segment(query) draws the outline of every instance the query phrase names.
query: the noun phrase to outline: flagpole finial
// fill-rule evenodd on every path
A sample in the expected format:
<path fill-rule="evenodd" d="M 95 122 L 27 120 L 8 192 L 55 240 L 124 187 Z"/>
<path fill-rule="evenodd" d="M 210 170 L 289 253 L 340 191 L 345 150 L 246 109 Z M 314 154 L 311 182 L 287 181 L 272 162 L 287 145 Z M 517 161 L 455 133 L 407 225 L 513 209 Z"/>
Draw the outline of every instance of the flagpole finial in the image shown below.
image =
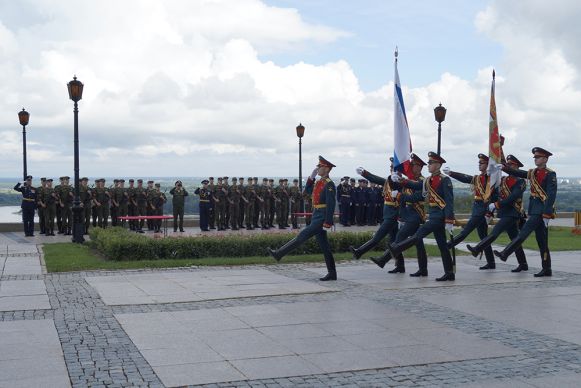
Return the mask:
<path fill-rule="evenodd" d="M 394 54 L 395 60 L 397 63 L 398 53 L 398 47 L 396 46 Z"/>
<path fill-rule="evenodd" d="M 493 68 L 493 74 L 492 72 L 493 79 L 494 81 L 495 77 L 495 71 Z"/>

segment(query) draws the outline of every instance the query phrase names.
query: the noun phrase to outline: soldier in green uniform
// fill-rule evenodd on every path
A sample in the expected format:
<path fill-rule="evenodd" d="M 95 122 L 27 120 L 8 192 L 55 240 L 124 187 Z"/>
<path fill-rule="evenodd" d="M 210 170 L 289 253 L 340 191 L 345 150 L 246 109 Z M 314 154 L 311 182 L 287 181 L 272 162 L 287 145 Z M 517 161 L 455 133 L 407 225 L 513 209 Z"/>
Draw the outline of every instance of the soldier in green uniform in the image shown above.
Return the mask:
<path fill-rule="evenodd" d="M 135 197 L 135 191 L 136 189 L 134 185 L 134 179 L 130 178 L 129 181 L 129 186 L 126 190 L 128 206 L 128 210 L 127 215 L 130 216 L 137 216 L 137 203 Z M 137 230 L 136 224 L 137 224 L 135 220 L 129 220 L 129 226 L 130 230 Z"/>
<path fill-rule="evenodd" d="M 288 223 L 290 203 L 290 194 L 288 186 L 288 179 L 284 178 L 283 180 L 283 184 L 281 192 L 281 207 L 282 225 L 286 228 L 290 227 L 289 223 Z"/>
<path fill-rule="evenodd" d="M 290 195 L 291 217 L 291 223 L 293 229 L 298 229 L 298 218 L 297 213 L 301 213 L 301 201 L 302 197 L 299 186 L 299 181 L 295 178 L 293 181 L 293 186 L 290 187 Z"/>
<path fill-rule="evenodd" d="M 230 211 L 230 207 L 228 203 L 226 203 L 225 206 L 225 229 L 229 229 L 230 227 L 230 216 L 231 218 Z M 227 177 L 223 177 L 223 187 L 226 191 L 226 197 L 228 197 L 229 189 L 229 185 L 228 181 L 229 177 L 225 176 Z"/>
<path fill-rule="evenodd" d="M 254 208 L 256 200 L 256 192 L 252 177 L 248 177 L 248 185 L 246 186 L 245 193 L 246 204 L 245 207 L 245 216 L 244 218 L 247 231 L 248 230 L 253 230 Z"/>
<path fill-rule="evenodd" d="M 72 208 L 74 195 L 73 194 L 73 189 L 69 183 L 70 177 L 65 176 L 59 192 L 61 204 L 62 227 L 64 235 L 71 235 L 72 223 Z"/>
<path fill-rule="evenodd" d="M 210 203 L 209 201 L 208 215 L 208 219 L 209 229 L 216 229 L 215 222 L 216 224 L 216 217 L 214 197 L 215 197 L 215 190 L 216 188 L 214 182 L 214 177 L 209 177 L 208 182 L 208 186 L 207 188 L 210 194 L 209 197 Z"/>
<path fill-rule="evenodd" d="M 154 181 L 150 179 L 147 183 L 146 192 L 147 198 L 147 202 L 146 215 L 149 216 L 153 215 L 153 211 L 151 202 L 152 196 L 154 189 Z M 150 232 L 154 229 L 154 225 L 153 220 L 147 219 L 147 227 Z"/>
<path fill-rule="evenodd" d="M 119 207 L 119 202 L 121 198 L 118 185 L 119 179 L 114 179 L 113 185 L 109 191 L 111 195 L 110 206 L 111 225 L 114 227 L 118 225 Z"/>
<path fill-rule="evenodd" d="M 61 176 L 60 178 L 59 176 L 59 184 L 55 186 L 54 190 L 58 198 L 56 205 L 56 217 L 57 230 L 58 235 L 63 233 L 62 218 L 62 210 L 60 196 L 60 191 L 64 181 L 65 177 Z"/>
<path fill-rule="evenodd" d="M 276 213 L 275 210 L 275 205 L 274 184 L 274 179 L 270 178 L 269 178 L 268 182 L 269 196 L 269 215 L 268 226 L 274 228 L 274 221 Z"/>
<path fill-rule="evenodd" d="M 260 193 L 259 197 L 260 203 L 260 219 L 261 229 L 265 230 L 269 228 L 270 210 L 271 192 L 268 186 L 268 178 L 263 178 L 263 182 L 260 188 Z"/>
<path fill-rule="evenodd" d="M 254 206 L 254 210 L 252 218 L 252 227 L 254 228 L 258 228 L 260 213 L 261 201 L 260 203 L 261 198 L 259 197 L 260 193 L 260 187 L 258 183 L 258 177 L 253 177 L 252 180 L 252 185 L 254 189 L 254 195 L 255 199 Z"/>
<path fill-rule="evenodd" d="M 127 188 L 125 188 L 125 179 L 119 179 L 119 185 L 118 190 L 120 199 L 118 200 L 119 206 L 119 216 L 124 217 L 128 216 L 129 196 Z M 126 224 L 126 220 L 120 220 L 122 221 L 117 223 L 124 228 Z"/>
<path fill-rule="evenodd" d="M 238 226 L 241 230 L 244 226 L 244 221 L 246 208 L 248 200 L 246 198 L 246 187 L 244 184 L 244 178 L 239 176 L 238 181 L 238 187 L 240 194 L 240 202 L 238 216 Z"/>
<path fill-rule="evenodd" d="M 92 202 L 93 196 L 92 192 L 88 186 L 88 178 L 84 176 L 81 180 L 81 184 L 79 188 L 80 204 L 83 209 L 84 229 L 84 234 L 88 234 L 90 223 L 92 206 Z"/>
<path fill-rule="evenodd" d="M 109 206 L 111 195 L 109 191 L 105 186 L 105 179 L 102 178 L 98 180 L 97 186 L 94 191 L 95 194 L 93 203 L 97 206 L 97 226 L 103 228 L 107 228 L 108 224 L 109 212 Z"/>
<path fill-rule="evenodd" d="M 41 179 L 40 177 L 41 185 L 41 186 L 37 188 L 37 206 L 36 206 L 38 210 L 39 224 L 40 234 L 44 234 L 46 233 L 45 228 L 45 221 L 44 217 L 45 213 L 45 208 L 43 208 L 40 204 L 41 201 L 43 197 L 43 192 L 46 186 L 46 178 L 42 177 Z"/>
<path fill-rule="evenodd" d="M 179 228 L 180 232 L 184 232 L 183 226 L 183 222 L 185 203 L 185 198 L 188 194 L 187 190 L 183 186 L 182 182 L 179 180 L 175 182 L 174 188 L 169 191 L 172 196 L 173 216 L 173 231 L 177 233 L 178 225 L 178 217 L 179 219 Z"/>
<path fill-rule="evenodd" d="M 135 191 L 135 199 L 137 206 L 137 210 L 138 216 L 143 216 L 147 215 L 147 193 L 146 188 L 143 187 L 143 180 L 138 178 L 138 185 Z M 136 223 L 136 230 L 140 233 L 144 233 L 143 228 L 144 224 L 144 220 L 139 220 L 139 223 Z"/>
<path fill-rule="evenodd" d="M 99 179 L 95 179 L 93 185 L 91 186 L 92 190 L 92 196 L 93 198 L 91 210 L 92 218 L 92 225 L 93 227 L 97 227 L 98 223 L 98 208 L 95 203 L 95 189 L 98 187 L 99 183 Z"/>
<path fill-rule="evenodd" d="M 150 197 L 150 202 L 152 211 L 152 215 L 157 216 L 163 216 L 163 207 L 167 199 L 164 193 L 160 192 L 160 183 L 155 183 L 155 189 L 151 190 Z M 154 232 L 160 232 L 162 220 L 157 219 L 156 220 L 152 220 L 152 224 Z"/>
<path fill-rule="evenodd" d="M 284 229 L 283 225 L 282 224 L 282 198 L 281 200 L 282 195 L 281 190 L 282 192 L 283 179 L 279 179 L 278 184 L 279 185 L 274 188 L 273 189 L 273 195 L 275 214 L 275 221 L 277 224 L 279 229 Z"/>
<path fill-rule="evenodd" d="M 217 230 L 221 231 L 226 229 L 226 212 L 227 192 L 222 183 L 222 179 L 218 177 L 217 183 L 216 190 L 214 198 L 216 209 L 215 209 L 217 217 Z"/>
<path fill-rule="evenodd" d="M 54 224 L 56 213 L 56 209 L 57 195 L 52 185 L 54 179 L 50 178 L 45 180 L 46 185 L 42 193 L 42 196 L 40 204 L 44 210 L 45 234 L 48 236 L 55 236 L 54 229 Z"/>
<path fill-rule="evenodd" d="M 240 204 L 240 199 L 241 197 L 239 188 L 237 182 L 237 178 L 233 177 L 232 179 L 232 183 L 228 191 L 228 199 L 230 212 L 230 216 L 231 226 L 232 230 L 239 230 L 238 221 L 238 216 Z"/>

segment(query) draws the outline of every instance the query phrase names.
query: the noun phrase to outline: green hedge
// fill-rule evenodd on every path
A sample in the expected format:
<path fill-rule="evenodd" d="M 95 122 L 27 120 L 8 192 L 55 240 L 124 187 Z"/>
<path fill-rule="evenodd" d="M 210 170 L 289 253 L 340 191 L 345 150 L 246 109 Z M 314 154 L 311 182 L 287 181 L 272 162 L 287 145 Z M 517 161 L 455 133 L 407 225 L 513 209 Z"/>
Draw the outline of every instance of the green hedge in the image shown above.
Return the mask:
<path fill-rule="evenodd" d="M 295 235 L 287 234 L 259 234 L 244 236 L 238 235 L 166 238 L 156 239 L 132 232 L 122 228 L 92 228 L 90 234 L 91 238 L 90 245 L 110 260 L 123 261 L 161 259 L 190 259 L 212 257 L 242 257 L 267 255 L 266 247 L 278 248 L 290 240 Z M 328 234 L 332 252 L 347 252 L 350 245 L 359 246 L 372 237 L 372 232 L 336 232 Z M 292 252 L 293 255 L 322 253 L 314 237 Z M 381 243 L 375 248 L 382 251 L 385 247 L 385 243 Z"/>

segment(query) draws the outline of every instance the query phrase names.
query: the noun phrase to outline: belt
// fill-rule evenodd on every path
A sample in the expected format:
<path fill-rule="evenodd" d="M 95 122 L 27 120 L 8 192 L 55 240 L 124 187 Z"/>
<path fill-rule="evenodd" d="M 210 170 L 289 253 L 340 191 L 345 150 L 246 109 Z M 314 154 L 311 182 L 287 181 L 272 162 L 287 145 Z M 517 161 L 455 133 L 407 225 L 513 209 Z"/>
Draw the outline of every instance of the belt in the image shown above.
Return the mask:
<path fill-rule="evenodd" d="M 27 198 L 22 198 L 23 201 L 35 202 L 35 199 Z"/>
<path fill-rule="evenodd" d="M 430 207 L 439 207 L 439 205 L 434 203 L 430 203 L 429 206 Z"/>
<path fill-rule="evenodd" d="M 328 206 L 325 204 L 317 204 L 315 205 L 312 206 L 316 209 L 320 209 L 325 208 Z"/>
<path fill-rule="evenodd" d="M 345 197 L 350 198 L 350 195 L 341 195 L 341 197 Z"/>
<path fill-rule="evenodd" d="M 396 202 L 384 201 L 384 205 L 395 206 L 397 206 L 397 203 Z"/>
<path fill-rule="evenodd" d="M 199 202 L 210 202 L 210 200 L 199 200 Z"/>

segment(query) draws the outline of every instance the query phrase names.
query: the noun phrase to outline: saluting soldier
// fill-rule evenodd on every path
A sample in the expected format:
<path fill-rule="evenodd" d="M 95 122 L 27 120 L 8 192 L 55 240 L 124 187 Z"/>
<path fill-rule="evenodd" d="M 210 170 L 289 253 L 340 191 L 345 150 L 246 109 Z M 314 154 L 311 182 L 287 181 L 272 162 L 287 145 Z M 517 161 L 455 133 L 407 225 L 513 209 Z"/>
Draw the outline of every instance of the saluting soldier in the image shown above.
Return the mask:
<path fill-rule="evenodd" d="M 37 203 L 37 192 L 36 188 L 32 186 L 32 182 L 33 176 L 27 175 L 23 186 L 19 181 L 14 187 L 14 190 L 20 192 L 22 195 L 21 207 L 22 211 L 22 216 L 24 232 L 25 236 L 34 236 L 34 219 L 35 211 Z"/>
<path fill-rule="evenodd" d="M 426 220 L 426 212 L 424 206 L 424 202 L 423 189 L 402 188 L 400 184 L 392 182 L 392 197 L 396 198 L 399 205 L 399 220 L 402 224 L 398 228 L 396 238 L 391 240 L 398 243 L 413 235 Z M 416 243 L 417 259 L 419 268 L 417 272 L 410 274 L 411 277 L 421 277 L 428 276 L 427 261 L 427 256 L 424 244 L 422 239 L 418 239 Z M 413 153 L 410 156 L 411 170 L 415 181 L 423 182 L 424 178 L 421 173 L 422 169 L 426 164 L 420 157 Z M 382 269 L 392 257 L 389 249 L 385 249 L 383 255 L 378 258 L 371 257 L 369 258 Z M 403 256 L 397 258 L 394 269 L 387 272 L 391 273 L 401 273 L 405 272 L 405 262 Z M 392 162 L 394 158 L 389 158 Z"/>
<path fill-rule="evenodd" d="M 254 230 L 254 223 L 253 225 L 254 220 L 256 197 L 256 189 L 253 183 L 253 178 L 249 176 L 248 180 L 248 184 L 245 190 L 245 197 L 247 201 L 245 208 L 245 217 L 244 217 L 246 229 L 249 230 Z"/>
<path fill-rule="evenodd" d="M 93 194 L 91 190 L 88 186 L 88 177 L 82 177 L 80 181 L 81 183 L 79 190 L 80 204 L 83 209 L 84 231 L 84 235 L 88 234 L 88 232 L 91 220 L 91 215 Z"/>
<path fill-rule="evenodd" d="M 434 152 L 428 153 L 428 168 L 431 176 L 422 182 L 409 180 L 400 177 L 395 174 L 391 176 L 393 180 L 400 183 L 403 188 L 410 188 L 416 190 L 424 188 L 427 193 L 427 197 L 429 208 L 429 219 L 419 228 L 415 234 L 398 243 L 387 244 L 393 258 L 397 257 L 400 253 L 412 246 L 432 232 L 440 250 L 445 274 L 435 280 L 440 281 L 451 281 L 455 280 L 454 267 L 450 253 L 447 246 L 446 235 L 446 231 L 450 231 L 453 229 L 454 219 L 453 187 L 450 178 L 441 174 L 440 170 L 442 165 L 445 161 L 441 156 Z"/>
<path fill-rule="evenodd" d="M 163 209 L 164 205 L 167 200 L 165 194 L 160 191 L 160 183 L 155 183 L 155 188 L 151 191 L 150 198 L 151 212 L 153 216 L 163 216 Z M 152 220 L 152 225 L 154 232 L 160 232 L 161 228 L 162 220 L 160 219 Z"/>
<path fill-rule="evenodd" d="M 522 197 L 526 187 L 526 182 L 524 179 L 512 176 L 503 176 L 499 187 L 495 189 L 494 195 L 490 198 L 495 202 L 489 204 L 489 209 L 490 213 L 495 211 L 499 220 L 490 233 L 475 246 L 467 245 L 468 249 L 475 258 L 484 250 L 490 246 L 502 232 L 506 232 L 511 240 L 517 237 L 519 232 L 518 224 L 522 214 Z M 528 266 L 525 254 L 521 246 L 514 251 L 519 265 L 510 272 L 519 272 L 528 270 Z M 516 170 L 524 165 L 513 155 L 506 156 L 506 165 Z"/>
<path fill-rule="evenodd" d="M 143 186 L 143 182 L 142 178 L 137 180 L 138 185 L 135 191 L 135 198 L 137 206 L 137 210 L 138 216 L 147 216 L 147 190 Z M 136 230 L 140 233 L 144 233 L 143 229 L 144 223 L 144 219 L 140 219 L 138 223 L 136 221 Z"/>
<path fill-rule="evenodd" d="M 40 204 L 43 208 L 45 213 L 45 234 L 48 236 L 55 236 L 54 227 L 56 212 L 57 195 L 52 185 L 54 179 L 50 178 L 46 180 L 46 186 L 43 191 L 43 195 Z"/>
<path fill-rule="evenodd" d="M 209 231 L 208 225 L 209 215 L 209 211 L 211 204 L 210 200 L 212 193 L 208 185 L 210 180 L 202 180 L 202 187 L 195 190 L 194 193 L 199 196 L 199 207 L 200 221 L 199 226 L 202 231 Z"/>
<path fill-rule="evenodd" d="M 237 177 L 231 177 L 232 183 L 228 191 L 228 195 L 229 209 L 231 225 L 232 230 L 239 230 L 238 221 L 238 216 L 240 205 L 240 199 L 241 197 L 239 187 L 237 183 Z"/>
<path fill-rule="evenodd" d="M 189 195 L 186 189 L 184 188 L 181 179 L 175 182 L 174 188 L 169 191 L 172 196 L 173 216 L 173 231 L 177 233 L 178 226 L 178 222 L 180 232 L 184 232 L 183 226 L 183 222 L 185 205 L 185 198 Z"/>
<path fill-rule="evenodd" d="M 210 201 L 209 209 L 208 214 L 208 219 L 209 229 L 216 229 L 216 217 L 215 204 L 214 200 L 216 187 L 215 186 L 214 181 L 214 177 L 209 177 L 208 182 L 208 188 L 210 195 L 209 199 Z"/>
<path fill-rule="evenodd" d="M 366 242 L 356 249 L 352 246 L 348 247 L 353 254 L 353 258 L 357 260 L 361 258 L 361 256 L 377 245 L 382 239 L 388 235 L 391 235 L 391 240 L 394 241 L 397 232 L 398 224 L 398 220 L 399 204 L 396 197 L 394 194 L 395 189 L 392 186 L 392 182 L 389 178 L 382 178 L 369 172 L 362 167 L 358 167 L 356 171 L 360 175 L 372 182 L 379 184 L 383 187 L 384 204 L 383 211 L 383 222 L 370 240 Z M 405 269 L 397 272 L 405 272 Z"/>
<path fill-rule="evenodd" d="M 478 156 L 478 161 L 479 175 L 468 175 L 453 171 L 450 171 L 449 167 L 444 168 L 444 173 L 457 180 L 463 183 L 470 184 L 474 197 L 471 216 L 461 232 L 448 242 L 448 248 L 451 249 L 461 242 L 475 229 L 476 229 L 480 239 L 484 239 L 488 234 L 488 225 L 492 216 L 488 209 L 491 200 L 490 179 L 486 172 L 488 167 L 489 157 L 481 153 Z M 495 269 L 495 262 L 492 250 L 489 245 L 484 250 L 487 263 L 479 268 L 480 270 Z"/>
<path fill-rule="evenodd" d="M 45 225 L 45 208 L 41 206 L 40 205 L 40 201 L 42 200 L 43 196 L 44 190 L 46 187 L 46 179 L 47 178 L 44 177 L 40 178 L 41 184 L 41 186 L 37 188 L 37 207 L 38 211 L 39 223 L 40 234 L 46 234 Z"/>
<path fill-rule="evenodd" d="M 337 275 L 334 258 L 327 237 L 327 233 L 325 229 L 331 228 L 333 224 L 333 219 L 336 201 L 336 191 L 334 182 L 329 177 L 329 173 L 335 165 L 331 163 L 321 156 L 319 156 L 319 163 L 313 171 L 306 184 L 305 191 L 312 194 L 314 210 L 313 216 L 310 225 L 304 229 L 293 239 L 280 248 L 275 250 L 268 248 L 268 251 L 278 262 L 288 253 L 302 244 L 315 235 L 319 245 L 323 252 L 328 273 L 319 280 L 323 281 L 336 280 Z M 317 175 L 321 177 L 318 181 L 314 182 Z"/>
<path fill-rule="evenodd" d="M 240 194 L 240 200 L 238 216 L 238 226 L 241 230 L 244 226 L 244 223 L 246 208 L 248 201 L 246 197 L 246 187 L 244 184 L 244 178 L 239 176 L 238 181 L 238 187 Z"/>
<path fill-rule="evenodd" d="M 69 176 L 65 176 L 59 192 L 61 204 L 62 227 L 64 235 L 71 235 L 72 225 L 72 208 L 74 196 L 72 187 L 69 183 L 70 178 Z"/>
<path fill-rule="evenodd" d="M 293 229 L 299 229 L 298 222 L 298 216 L 297 214 L 301 212 L 301 202 L 302 196 L 299 185 L 299 180 L 295 178 L 293 181 L 293 186 L 289 189 L 290 195 L 291 217 L 291 223 Z"/>
<path fill-rule="evenodd" d="M 109 191 L 111 195 L 110 206 L 111 225 L 114 227 L 118 225 L 119 207 L 119 203 L 121 199 L 122 195 L 119 189 L 119 179 L 114 179 L 113 184 Z"/>
<path fill-rule="evenodd" d="M 214 198 L 217 216 L 217 230 L 220 231 L 226 230 L 226 219 L 227 191 L 223 185 L 223 181 L 222 178 L 218 178 L 217 183 L 216 192 Z"/>
<path fill-rule="evenodd" d="M 136 194 L 136 189 L 134 185 L 134 180 L 132 177 L 129 181 L 129 186 L 126 191 L 128 204 L 128 214 L 126 215 L 133 217 L 138 215 L 137 209 Z M 137 222 L 134 220 L 129 220 L 129 226 L 130 230 L 137 230 Z"/>
<path fill-rule="evenodd" d="M 520 247 L 529 235 L 534 231 L 541 256 L 542 270 L 533 276 L 537 277 L 552 276 L 551 259 L 548 243 L 548 229 L 549 221 L 555 217 L 555 203 L 557 191 L 557 180 L 555 172 L 547 167 L 548 158 L 553 155 L 552 153 L 540 147 L 534 147 L 532 150 L 536 168 L 526 171 L 518 169 L 514 169 L 507 165 L 503 170 L 510 175 L 526 179 L 529 181 L 530 191 L 530 196 L 528 210 L 528 218 L 517 237 L 513 239 L 501 252 L 495 251 L 493 253 L 503 261 L 506 261 L 509 255 L 514 252 L 516 248 Z"/>

